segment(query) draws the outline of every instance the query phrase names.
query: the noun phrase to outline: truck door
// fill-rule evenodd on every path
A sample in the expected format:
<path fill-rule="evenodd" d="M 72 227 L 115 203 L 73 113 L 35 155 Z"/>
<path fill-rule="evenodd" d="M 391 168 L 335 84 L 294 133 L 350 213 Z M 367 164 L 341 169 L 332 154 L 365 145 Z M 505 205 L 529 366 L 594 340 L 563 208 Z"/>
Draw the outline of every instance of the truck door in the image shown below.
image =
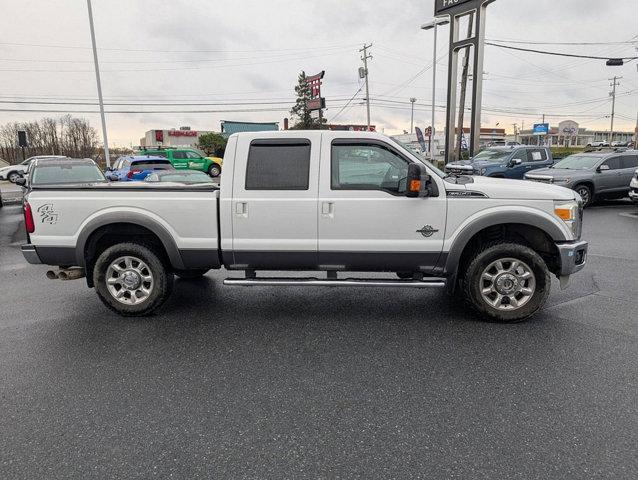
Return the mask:
<path fill-rule="evenodd" d="M 526 149 L 516 149 L 512 154 L 509 160 L 509 165 L 507 169 L 504 174 L 505 178 L 519 179 L 523 178 L 529 164 L 528 161 L 528 154 Z M 514 160 L 521 160 L 518 164 L 514 163 Z"/>
<path fill-rule="evenodd" d="M 319 143 L 314 144 L 307 138 L 291 132 L 288 138 L 260 138 L 252 136 L 239 136 L 235 157 L 232 207 L 233 268 L 252 269 L 314 269 L 317 265 L 317 199 L 318 193 Z"/>
<path fill-rule="evenodd" d="M 446 221 L 446 193 L 441 187 L 437 198 L 407 198 L 405 194 L 408 165 L 415 160 L 385 141 L 366 139 L 334 139 L 332 135 L 324 134 L 322 142 L 322 159 L 320 175 L 318 222 L 319 228 L 319 262 L 322 268 L 333 269 L 387 271 L 415 271 L 430 272 L 434 270 L 443 246 Z"/>
<path fill-rule="evenodd" d="M 527 161 L 523 165 L 524 167 L 523 174 L 529 171 L 540 168 L 544 168 L 550 165 L 548 158 L 547 150 L 543 148 L 536 149 L 529 149 L 527 152 Z"/>
<path fill-rule="evenodd" d="M 595 177 L 596 191 L 601 193 L 608 192 L 612 192 L 618 189 L 622 180 L 621 157 L 619 156 L 615 156 L 604 161 L 601 166 L 605 165 L 609 168 L 598 170 Z"/>
<path fill-rule="evenodd" d="M 173 166 L 177 169 L 188 169 L 188 162 L 187 153 L 184 151 L 173 151 L 169 153 L 172 154 L 172 162 Z"/>
<path fill-rule="evenodd" d="M 188 169 L 195 170 L 204 171 L 206 159 L 199 154 L 191 151 L 187 151 L 183 153 L 185 153 L 188 164 Z"/>

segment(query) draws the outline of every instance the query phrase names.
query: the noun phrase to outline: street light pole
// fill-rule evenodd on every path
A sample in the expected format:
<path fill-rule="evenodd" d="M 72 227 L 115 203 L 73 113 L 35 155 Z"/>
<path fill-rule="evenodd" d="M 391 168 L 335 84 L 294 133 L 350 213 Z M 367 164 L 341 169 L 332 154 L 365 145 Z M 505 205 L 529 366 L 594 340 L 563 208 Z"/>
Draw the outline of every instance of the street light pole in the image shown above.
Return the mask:
<path fill-rule="evenodd" d="M 96 43 L 93 18 L 91 0 L 87 0 L 87 4 L 90 28 L 96 78 L 99 105 L 101 117 L 103 142 L 105 158 L 107 168 L 111 167 L 106 124 L 102 93 L 100 75 Z"/>
<path fill-rule="evenodd" d="M 411 99 L 410 97 L 411 107 L 411 127 L 410 132 L 411 134 L 414 133 L 414 106 L 417 99 L 413 97 Z"/>
<path fill-rule="evenodd" d="M 450 20 L 434 18 L 435 19 L 421 26 L 421 29 L 426 30 L 434 29 L 433 50 L 433 64 L 432 69 L 433 73 L 432 82 L 432 108 L 431 129 L 432 129 L 430 138 L 429 149 L 430 158 L 433 158 L 433 153 L 432 146 L 435 133 L 435 114 L 436 92 L 436 83 L 437 61 L 437 44 L 438 26 L 448 24 Z"/>

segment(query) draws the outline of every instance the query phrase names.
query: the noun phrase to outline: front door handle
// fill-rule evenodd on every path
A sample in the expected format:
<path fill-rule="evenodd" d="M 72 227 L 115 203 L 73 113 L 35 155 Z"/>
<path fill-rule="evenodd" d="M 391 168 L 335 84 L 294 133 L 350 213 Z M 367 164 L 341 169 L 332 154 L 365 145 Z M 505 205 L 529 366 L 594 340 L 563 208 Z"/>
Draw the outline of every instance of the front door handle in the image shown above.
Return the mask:
<path fill-rule="evenodd" d="M 333 217 L 334 215 L 334 203 L 332 202 L 322 202 L 322 210 L 321 212 L 323 216 Z"/>

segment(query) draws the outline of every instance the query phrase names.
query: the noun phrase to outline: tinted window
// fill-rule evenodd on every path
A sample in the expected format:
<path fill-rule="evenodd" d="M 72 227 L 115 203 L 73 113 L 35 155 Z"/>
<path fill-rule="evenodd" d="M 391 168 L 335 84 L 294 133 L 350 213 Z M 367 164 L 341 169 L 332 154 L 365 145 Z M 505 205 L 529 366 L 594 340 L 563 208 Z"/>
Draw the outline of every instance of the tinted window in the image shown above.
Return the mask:
<path fill-rule="evenodd" d="M 87 183 L 102 182 L 106 181 L 105 177 L 96 165 L 88 164 L 77 164 L 66 163 L 60 164 L 40 165 L 34 168 L 31 177 L 31 181 L 32 185 L 52 184 L 77 183 Z"/>
<path fill-rule="evenodd" d="M 408 167 L 409 163 L 395 152 L 385 146 L 373 144 L 333 144 L 331 160 L 331 189 L 336 190 L 380 190 L 395 193 L 405 192 Z"/>
<path fill-rule="evenodd" d="M 529 150 L 528 153 L 528 161 L 532 162 L 539 161 L 543 161 L 547 160 L 547 155 L 545 150 L 541 149 L 535 149 L 533 150 Z"/>
<path fill-rule="evenodd" d="M 192 152 L 185 152 L 187 157 L 187 158 L 192 159 L 198 159 L 202 158 L 199 154 Z"/>
<path fill-rule="evenodd" d="M 603 162 L 603 165 L 608 165 L 610 170 L 614 170 L 622 168 L 621 167 L 620 157 L 613 157 Z"/>
<path fill-rule="evenodd" d="M 173 168 L 171 164 L 166 160 L 141 160 L 139 161 L 135 161 L 131 163 L 131 169 L 146 170 L 164 170 Z"/>
<path fill-rule="evenodd" d="M 621 168 L 638 168 L 638 155 L 625 155 L 620 158 L 622 158 L 621 163 Z"/>
<path fill-rule="evenodd" d="M 173 158 L 176 159 L 187 159 L 186 152 L 182 152 L 176 151 L 174 152 L 173 153 Z"/>
<path fill-rule="evenodd" d="M 248 157 L 245 190 L 308 190 L 309 184 L 310 152 L 311 146 L 309 141 L 305 140 L 297 141 L 293 140 L 288 142 L 274 141 L 252 141 Z"/>

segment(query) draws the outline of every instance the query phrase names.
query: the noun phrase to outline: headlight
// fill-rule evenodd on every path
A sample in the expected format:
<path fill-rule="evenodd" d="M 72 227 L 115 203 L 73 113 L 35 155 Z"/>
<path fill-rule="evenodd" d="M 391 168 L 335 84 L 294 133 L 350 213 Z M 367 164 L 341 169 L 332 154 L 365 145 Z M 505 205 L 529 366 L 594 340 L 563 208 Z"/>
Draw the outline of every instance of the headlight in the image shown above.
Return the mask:
<path fill-rule="evenodd" d="M 569 183 L 571 180 L 571 178 L 567 177 L 568 178 L 564 178 L 554 179 L 554 182 L 552 183 Z"/>
<path fill-rule="evenodd" d="M 579 211 L 579 204 L 575 201 L 571 201 L 569 202 L 555 202 L 554 215 L 559 218 L 569 227 L 575 238 L 580 238 L 580 223 L 581 223 Z"/>

